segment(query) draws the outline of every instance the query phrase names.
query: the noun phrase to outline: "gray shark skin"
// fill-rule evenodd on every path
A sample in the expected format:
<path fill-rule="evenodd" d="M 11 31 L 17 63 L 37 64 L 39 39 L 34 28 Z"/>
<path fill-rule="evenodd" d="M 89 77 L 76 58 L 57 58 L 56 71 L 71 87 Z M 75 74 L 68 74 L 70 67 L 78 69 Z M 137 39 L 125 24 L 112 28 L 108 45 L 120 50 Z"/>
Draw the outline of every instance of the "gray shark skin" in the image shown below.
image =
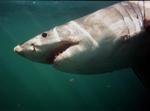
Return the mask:
<path fill-rule="evenodd" d="M 85 16 L 75 20 L 73 20 L 63 25 L 57 26 L 49 30 L 37 35 L 24 43 L 15 47 L 14 51 L 20 55 L 33 61 L 53 65 L 57 69 L 66 72 L 70 73 L 85 74 L 100 74 L 108 72 L 125 68 L 132 67 L 138 76 L 141 75 L 148 75 L 146 70 L 149 62 L 150 52 L 149 47 L 150 49 L 150 1 L 127 1 L 121 2 L 116 4 L 97 11 Z"/>

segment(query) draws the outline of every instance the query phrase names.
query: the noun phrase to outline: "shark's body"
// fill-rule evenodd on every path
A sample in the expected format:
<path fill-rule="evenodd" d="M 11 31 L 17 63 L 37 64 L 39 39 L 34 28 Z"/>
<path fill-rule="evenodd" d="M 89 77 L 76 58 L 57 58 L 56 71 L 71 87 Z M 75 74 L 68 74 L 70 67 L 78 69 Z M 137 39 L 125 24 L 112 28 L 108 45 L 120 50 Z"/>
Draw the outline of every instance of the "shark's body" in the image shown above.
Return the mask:
<path fill-rule="evenodd" d="M 150 52 L 149 48 L 150 40 L 149 36 L 150 36 L 150 1 L 131 1 L 129 2 L 122 2 L 106 8 L 97 11 L 93 13 L 75 20 L 73 20 L 63 25 L 55 27 L 52 29 L 41 34 L 40 34 L 21 45 L 16 46 L 14 50 L 21 55 L 35 61 L 43 63 L 52 64 L 56 68 L 62 71 L 71 73 L 88 74 L 98 74 L 116 70 L 129 67 L 133 67 L 138 73 L 139 69 L 138 71 L 136 67 L 140 67 L 146 64 L 143 61 L 148 61 Z"/>

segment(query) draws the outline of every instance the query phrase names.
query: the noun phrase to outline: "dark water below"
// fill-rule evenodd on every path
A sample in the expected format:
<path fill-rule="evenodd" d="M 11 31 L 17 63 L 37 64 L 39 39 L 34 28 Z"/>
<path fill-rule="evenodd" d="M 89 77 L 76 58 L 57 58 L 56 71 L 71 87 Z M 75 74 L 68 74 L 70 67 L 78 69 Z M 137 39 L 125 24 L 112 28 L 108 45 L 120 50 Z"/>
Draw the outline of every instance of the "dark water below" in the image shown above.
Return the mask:
<path fill-rule="evenodd" d="M 47 110 L 52 111 L 115 111 L 142 111 L 146 110 L 146 103 L 147 93 L 145 89 L 140 81 L 131 69 L 126 69 L 105 74 L 89 76 L 81 75 L 70 74 L 59 71 L 50 66 L 31 62 L 19 56 L 13 52 L 13 47 L 17 44 L 26 40 L 34 36 L 39 33 L 49 29 L 56 25 L 58 25 L 82 16 L 109 5 L 116 2 L 106 2 L 108 1 L 100 2 L 85 2 L 87 1 L 79 2 L 59 2 L 55 1 L 51 2 L 34 2 L 30 1 L 26 2 L 16 1 L 11 2 L 0 2 L 0 45 L 1 49 L 0 54 L 0 111 L 22 111 L 39 110 L 43 111 Z"/>

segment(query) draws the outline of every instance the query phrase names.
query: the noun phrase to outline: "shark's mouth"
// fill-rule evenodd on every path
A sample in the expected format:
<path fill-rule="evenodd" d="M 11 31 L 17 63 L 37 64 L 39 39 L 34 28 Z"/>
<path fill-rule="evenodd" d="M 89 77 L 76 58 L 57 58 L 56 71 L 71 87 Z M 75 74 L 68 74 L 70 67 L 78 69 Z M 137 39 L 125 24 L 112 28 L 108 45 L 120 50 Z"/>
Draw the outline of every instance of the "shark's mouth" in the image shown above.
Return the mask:
<path fill-rule="evenodd" d="M 71 47 L 78 44 L 80 42 L 66 41 L 63 41 L 59 42 L 54 50 L 50 51 L 51 52 L 47 55 L 46 60 L 48 64 L 53 64 L 56 58 L 57 57 L 66 50 Z"/>

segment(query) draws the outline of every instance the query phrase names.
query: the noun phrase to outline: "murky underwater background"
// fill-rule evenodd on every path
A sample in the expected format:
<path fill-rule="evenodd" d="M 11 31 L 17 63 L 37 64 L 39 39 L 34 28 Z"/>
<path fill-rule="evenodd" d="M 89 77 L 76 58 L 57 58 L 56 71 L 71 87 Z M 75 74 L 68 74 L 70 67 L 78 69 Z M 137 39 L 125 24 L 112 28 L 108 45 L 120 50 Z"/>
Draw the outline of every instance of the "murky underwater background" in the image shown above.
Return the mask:
<path fill-rule="evenodd" d="M 140 81 L 131 69 L 126 69 L 105 74 L 99 75 L 91 75 L 93 76 L 70 74 L 62 72 L 55 69 L 51 66 L 32 62 L 19 56 L 13 52 L 13 47 L 19 43 L 27 40 L 35 35 L 51 28 L 55 26 L 90 13 L 96 10 L 107 6 L 115 3 L 115 1 L 109 2 L 105 1 L 101 2 L 95 1 L 91 2 L 83 1 L 77 2 L 69 1 L 65 2 L 61 1 L 62 2 L 55 1 L 47 2 L 37 1 L 39 2 L 31 1 L 11 1 L 13 2 L 0 1 L 0 111 L 21 111 L 38 110 L 43 111 L 47 110 L 52 111 L 145 111 L 147 103 L 146 104 L 147 93 L 145 89 Z"/>

